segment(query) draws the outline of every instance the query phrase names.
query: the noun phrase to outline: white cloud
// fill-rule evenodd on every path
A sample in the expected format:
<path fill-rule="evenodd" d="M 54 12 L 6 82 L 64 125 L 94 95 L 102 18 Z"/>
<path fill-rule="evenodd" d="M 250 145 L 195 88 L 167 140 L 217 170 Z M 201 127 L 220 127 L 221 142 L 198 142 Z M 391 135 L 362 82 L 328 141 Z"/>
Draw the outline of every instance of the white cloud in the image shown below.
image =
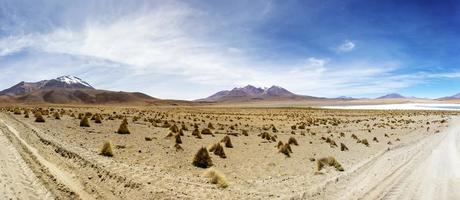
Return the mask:
<path fill-rule="evenodd" d="M 349 52 L 353 50 L 354 50 L 355 46 L 356 46 L 355 43 L 354 43 L 351 41 L 347 40 L 339 46 L 337 48 L 338 51 L 341 52 Z"/>

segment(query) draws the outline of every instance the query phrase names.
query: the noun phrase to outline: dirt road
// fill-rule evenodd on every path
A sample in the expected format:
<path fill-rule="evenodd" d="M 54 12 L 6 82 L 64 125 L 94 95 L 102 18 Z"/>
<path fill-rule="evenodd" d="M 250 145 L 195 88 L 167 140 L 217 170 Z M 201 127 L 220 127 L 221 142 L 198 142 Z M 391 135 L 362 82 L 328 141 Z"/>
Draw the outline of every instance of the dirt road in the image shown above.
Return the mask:
<path fill-rule="evenodd" d="M 450 122 L 449 128 L 440 133 L 429 135 L 420 140 L 394 147 L 369 160 L 366 161 L 350 170 L 344 174 L 331 180 L 324 185 L 303 194 L 299 199 L 413 199 L 460 199 L 460 149 L 456 148 L 460 145 L 460 118 L 453 118 Z"/>
<path fill-rule="evenodd" d="M 0 199 L 53 199 L 52 195 L 47 190 L 40 182 L 38 178 L 34 174 L 25 162 L 12 144 L 4 134 L 1 129 L 0 132 L 0 193 Z"/>

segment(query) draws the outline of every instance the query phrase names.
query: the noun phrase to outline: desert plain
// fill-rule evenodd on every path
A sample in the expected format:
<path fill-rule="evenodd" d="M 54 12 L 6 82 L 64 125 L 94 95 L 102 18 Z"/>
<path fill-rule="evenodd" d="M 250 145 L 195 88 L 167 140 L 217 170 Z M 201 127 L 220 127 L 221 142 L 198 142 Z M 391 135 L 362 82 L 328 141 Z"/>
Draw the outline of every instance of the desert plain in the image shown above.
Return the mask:
<path fill-rule="evenodd" d="M 1 164 L 1 196 L 16 199 L 372 199 L 386 197 L 400 198 L 408 192 L 397 193 L 406 187 L 397 185 L 425 159 L 448 136 L 447 132 L 455 121 L 457 113 L 452 111 L 405 110 L 358 110 L 286 107 L 194 106 L 139 106 L 135 107 L 121 106 L 68 106 L 51 105 L 29 106 L 6 105 L 1 108 L 0 119 L 0 142 L 6 151 L 2 151 Z M 120 131 L 122 124 L 129 132 Z M 36 122 L 40 114 L 44 122 Z"/>

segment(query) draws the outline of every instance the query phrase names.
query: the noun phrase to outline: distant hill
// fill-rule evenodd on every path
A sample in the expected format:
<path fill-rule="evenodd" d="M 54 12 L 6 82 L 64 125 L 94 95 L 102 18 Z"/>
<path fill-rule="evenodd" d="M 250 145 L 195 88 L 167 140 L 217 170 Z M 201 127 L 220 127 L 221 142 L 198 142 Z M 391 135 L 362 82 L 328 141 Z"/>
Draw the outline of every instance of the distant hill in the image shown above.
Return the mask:
<path fill-rule="evenodd" d="M 22 95 L 36 91 L 42 89 L 54 89 L 58 88 L 75 89 L 95 89 L 91 85 L 77 77 L 71 76 L 62 76 L 55 79 L 38 81 L 39 82 L 25 82 L 23 81 L 7 89 L 0 91 L 0 95 L 6 95 L 13 96 Z"/>
<path fill-rule="evenodd" d="M 390 93 L 392 94 L 388 94 L 377 98 L 375 99 L 403 99 L 407 98 L 407 97 L 400 95 L 402 94 L 394 93 Z"/>
<path fill-rule="evenodd" d="M 25 103 L 41 103 L 64 104 L 187 104 L 191 103 L 186 101 L 166 100 L 161 100 L 139 92 L 119 92 L 96 89 L 89 84 L 78 77 L 70 76 L 62 76 L 55 79 L 38 81 L 39 82 L 25 82 L 23 81 L 11 87 L 0 92 L 0 99 L 2 102 Z"/>
<path fill-rule="evenodd" d="M 460 93 L 456 94 L 452 96 L 443 97 L 438 99 L 439 100 L 460 100 Z"/>
<path fill-rule="evenodd" d="M 197 100 L 195 101 L 218 102 L 239 102 L 252 101 L 275 100 L 302 100 L 325 99 L 323 98 L 300 95 L 295 94 L 281 87 L 277 86 L 272 86 L 268 88 L 254 87 L 256 86 L 248 85 L 244 87 L 236 87 L 231 90 L 226 90 L 220 91 L 206 98 Z"/>

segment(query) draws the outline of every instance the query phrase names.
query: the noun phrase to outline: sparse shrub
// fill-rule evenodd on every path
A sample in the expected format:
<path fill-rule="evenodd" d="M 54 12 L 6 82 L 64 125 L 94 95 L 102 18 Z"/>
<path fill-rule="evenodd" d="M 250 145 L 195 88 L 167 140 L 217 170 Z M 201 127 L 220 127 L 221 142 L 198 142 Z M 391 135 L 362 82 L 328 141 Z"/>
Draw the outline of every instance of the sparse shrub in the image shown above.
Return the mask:
<path fill-rule="evenodd" d="M 288 144 L 293 144 L 297 146 L 298 146 L 298 142 L 297 141 L 294 137 L 290 137 L 288 141 Z"/>
<path fill-rule="evenodd" d="M 223 143 L 225 143 L 225 147 L 229 148 L 233 148 L 233 146 L 230 138 L 227 134 L 221 141 Z"/>
<path fill-rule="evenodd" d="M 206 128 L 202 130 L 201 133 L 201 134 L 206 135 L 212 135 L 212 133 L 210 129 L 208 128 Z"/>
<path fill-rule="evenodd" d="M 373 141 L 378 143 L 380 141 L 375 137 L 374 136 Z"/>
<path fill-rule="evenodd" d="M 215 155 L 217 155 L 222 158 L 226 158 L 226 156 L 224 150 L 224 149 L 220 143 L 217 143 L 215 146 L 215 147 L 214 151 L 213 151 Z"/>
<path fill-rule="evenodd" d="M 61 118 L 59 113 L 57 112 L 55 112 L 54 115 L 53 115 L 56 120 L 60 120 Z"/>
<path fill-rule="evenodd" d="M 171 126 L 170 126 L 169 130 L 174 133 L 178 133 L 179 131 L 179 130 L 176 124 L 175 124 Z"/>
<path fill-rule="evenodd" d="M 215 129 L 212 123 L 210 121 L 208 124 L 208 129 Z"/>
<path fill-rule="evenodd" d="M 193 160 L 192 164 L 197 167 L 203 168 L 207 168 L 213 165 L 212 162 L 211 157 L 210 157 L 208 152 L 206 148 L 205 147 L 201 147 L 194 157 Z"/>
<path fill-rule="evenodd" d="M 84 116 L 80 122 L 80 127 L 90 127 L 89 121 L 87 116 Z"/>
<path fill-rule="evenodd" d="M 113 144 L 109 141 L 108 141 L 104 143 L 100 154 L 104 156 L 111 157 L 113 156 L 112 145 Z"/>
<path fill-rule="evenodd" d="M 177 143 L 173 146 L 176 148 L 176 151 L 183 151 L 184 149 L 180 146 L 181 145 Z"/>
<path fill-rule="evenodd" d="M 120 125 L 118 130 L 117 133 L 120 134 L 130 134 L 130 132 L 128 128 L 128 123 L 126 118 L 125 118 Z"/>
<path fill-rule="evenodd" d="M 42 123 L 46 122 L 45 121 L 44 117 L 43 116 L 40 112 L 38 112 L 35 114 L 36 116 L 35 122 Z"/>
<path fill-rule="evenodd" d="M 279 152 L 284 154 L 285 155 L 287 156 L 285 157 L 290 157 L 290 153 L 292 153 L 292 150 L 289 144 L 284 144 L 284 146 L 283 144 L 279 150 Z"/>
<path fill-rule="evenodd" d="M 279 149 L 285 144 L 281 141 L 279 141 L 277 145 L 277 148 Z"/>
<path fill-rule="evenodd" d="M 193 132 L 192 131 L 192 136 L 193 134 L 196 138 L 201 139 L 202 137 L 200 131 L 199 132 L 198 128 L 195 128 Z"/>
<path fill-rule="evenodd" d="M 340 145 L 341 151 L 348 151 L 349 150 L 347 146 L 345 144 L 341 143 Z"/>
<path fill-rule="evenodd" d="M 224 175 L 220 172 L 212 168 L 205 172 L 205 176 L 210 179 L 210 183 L 219 185 L 218 186 L 218 187 L 223 188 L 227 188 L 229 184 L 228 183 Z"/>
<path fill-rule="evenodd" d="M 95 123 L 99 124 L 102 123 L 102 117 L 98 114 L 96 114 L 94 118 Z"/>
<path fill-rule="evenodd" d="M 335 168 L 336 170 L 340 171 L 344 171 L 344 170 L 340 163 L 333 157 L 324 157 L 326 158 L 322 158 L 318 160 L 317 161 L 317 171 L 319 171 L 326 166 L 331 166 Z"/>
<path fill-rule="evenodd" d="M 249 135 L 247 130 L 242 130 L 242 134 L 245 136 L 248 136 Z"/>
<path fill-rule="evenodd" d="M 176 134 L 175 137 L 175 143 L 177 144 L 181 144 L 182 142 L 180 135 L 181 134 Z"/>
<path fill-rule="evenodd" d="M 354 139 L 358 140 L 358 137 L 354 134 L 353 133 L 351 137 Z"/>
<path fill-rule="evenodd" d="M 361 143 L 362 143 L 367 146 L 369 146 L 369 141 L 368 143 L 367 139 L 363 139 L 362 141 L 361 139 Z"/>
<path fill-rule="evenodd" d="M 15 108 L 13 112 L 15 116 L 16 115 L 21 115 L 22 114 L 19 108 Z"/>

